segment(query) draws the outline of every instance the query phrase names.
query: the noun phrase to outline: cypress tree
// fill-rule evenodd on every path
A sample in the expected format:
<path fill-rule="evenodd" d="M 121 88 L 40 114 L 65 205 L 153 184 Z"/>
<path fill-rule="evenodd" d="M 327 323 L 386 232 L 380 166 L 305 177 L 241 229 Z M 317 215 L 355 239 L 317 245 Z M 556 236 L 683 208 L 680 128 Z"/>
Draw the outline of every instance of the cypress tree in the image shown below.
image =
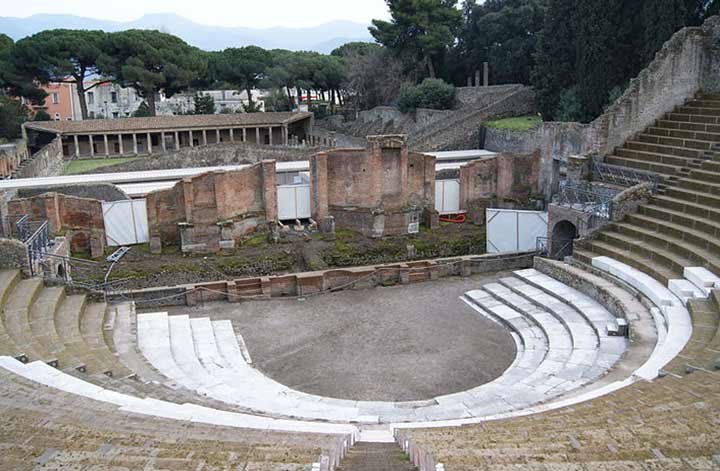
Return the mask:
<path fill-rule="evenodd" d="M 577 0 L 549 0 L 542 31 L 539 36 L 535 58 L 536 65 L 532 74 L 532 82 L 536 92 L 536 99 L 538 108 L 545 120 L 554 120 L 559 106 L 560 98 L 564 91 L 572 87 L 575 83 L 576 73 L 576 6 Z"/>

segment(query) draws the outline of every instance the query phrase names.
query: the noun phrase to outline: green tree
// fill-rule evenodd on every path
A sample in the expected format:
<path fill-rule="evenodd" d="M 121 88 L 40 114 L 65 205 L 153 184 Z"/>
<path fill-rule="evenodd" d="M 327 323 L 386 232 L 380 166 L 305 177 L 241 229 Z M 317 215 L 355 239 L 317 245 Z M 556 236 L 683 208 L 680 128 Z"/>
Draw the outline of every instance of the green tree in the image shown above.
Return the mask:
<path fill-rule="evenodd" d="M 0 141 L 14 140 L 21 136 L 21 124 L 29 119 L 29 110 L 19 100 L 4 96 L 0 96 Z"/>
<path fill-rule="evenodd" d="M 156 95 L 161 92 L 168 98 L 189 88 L 193 83 L 206 75 L 208 64 L 208 54 L 190 46 L 178 37 L 162 32 L 150 30 L 128 30 L 109 34 L 109 55 L 111 59 L 101 62 L 101 70 L 114 76 L 121 85 L 134 88 L 147 103 L 150 116 L 156 116 Z"/>
<path fill-rule="evenodd" d="M 331 52 L 331 56 L 341 57 L 345 58 L 359 55 L 364 56 L 375 53 L 383 47 L 375 43 L 367 42 L 349 42 L 335 49 Z"/>
<path fill-rule="evenodd" d="M 456 34 L 462 22 L 462 13 L 456 8 L 457 0 L 386 0 L 392 18 L 390 22 L 379 20 L 373 20 L 370 32 L 377 41 L 399 55 L 409 55 L 424 62 L 430 77 L 436 79 L 436 63 L 455 41 Z"/>
<path fill-rule="evenodd" d="M 576 87 L 572 87 L 561 92 L 556 108 L 553 113 L 553 115 L 558 121 L 569 122 L 581 121 L 584 117 L 583 109 L 578 96 Z"/>
<path fill-rule="evenodd" d="M 706 9 L 705 16 L 708 17 L 714 15 L 720 14 L 720 0 L 715 0 L 709 2 Z"/>
<path fill-rule="evenodd" d="M 253 107 L 252 92 L 259 84 L 272 62 L 271 54 L 267 51 L 257 46 L 250 46 L 241 48 L 229 48 L 213 56 L 213 69 L 218 79 L 246 91 L 250 107 Z"/>
<path fill-rule="evenodd" d="M 149 117 L 151 116 L 148 105 L 146 101 L 142 101 L 138 107 L 135 111 L 132 116 L 136 118 Z"/>
<path fill-rule="evenodd" d="M 491 73 L 491 82 L 496 83 L 530 83 L 530 75 L 534 65 L 534 56 L 539 35 L 544 25 L 547 0 L 488 0 L 481 4 L 473 0 L 467 0 L 463 7 L 465 21 L 458 43 L 465 76 L 472 76 L 476 70 L 480 70 L 483 62 L 489 62 Z"/>
<path fill-rule="evenodd" d="M 193 98 L 194 104 L 194 114 L 199 115 L 206 115 L 215 114 L 215 103 L 214 99 L 211 95 L 207 94 L 196 93 Z"/>
<path fill-rule="evenodd" d="M 583 120 L 588 121 L 601 114 L 608 99 L 610 90 L 624 82 L 626 77 L 627 63 L 634 59 L 626 54 L 629 44 L 620 42 L 617 38 L 625 36 L 624 29 L 617 26 L 624 24 L 623 0 L 607 0 L 600 2 L 593 0 L 578 0 L 577 19 L 577 95 L 583 110 Z"/>
<path fill-rule="evenodd" d="M 86 88 L 85 83 L 90 77 L 99 75 L 98 62 L 102 60 L 105 54 L 106 40 L 106 33 L 99 31 L 93 31 L 58 29 L 44 31 L 19 41 L 16 45 L 13 56 L 18 68 L 25 71 L 27 75 L 33 76 L 35 80 L 43 84 L 52 83 L 73 83 L 76 88 L 82 118 L 87 120 L 88 116 L 86 97 L 85 93 L 108 80 L 100 80 Z"/>
<path fill-rule="evenodd" d="M 561 94 L 575 83 L 576 67 L 576 57 L 575 0 L 549 0 L 547 11 L 542 32 L 538 37 L 537 50 L 535 57 L 536 64 L 531 77 L 536 93 L 536 102 L 539 110 L 545 120 L 554 120 Z"/>
<path fill-rule="evenodd" d="M 33 121 L 49 121 L 52 119 L 48 112 L 43 109 L 38 109 L 34 112 L 34 116 L 32 118 Z"/>
<path fill-rule="evenodd" d="M 645 63 L 649 63 L 653 58 L 655 54 L 674 33 L 685 26 L 696 25 L 700 23 L 703 15 L 703 9 L 702 0 L 644 0 L 642 15 L 644 25 L 643 58 Z"/>
<path fill-rule="evenodd" d="M 400 110 L 404 112 L 410 112 L 414 111 L 418 108 L 423 108 L 444 110 L 453 108 L 456 94 L 455 87 L 439 79 L 432 79 L 428 78 L 419 85 L 415 86 L 405 86 L 401 89 L 399 101 Z"/>
<path fill-rule="evenodd" d="M 0 33 L 0 96 L 7 95 L 14 97 L 24 97 L 30 99 L 33 103 L 38 104 L 43 103 L 47 95 L 44 91 L 36 86 L 34 78 L 26 69 L 15 57 L 15 44 L 9 36 Z"/>

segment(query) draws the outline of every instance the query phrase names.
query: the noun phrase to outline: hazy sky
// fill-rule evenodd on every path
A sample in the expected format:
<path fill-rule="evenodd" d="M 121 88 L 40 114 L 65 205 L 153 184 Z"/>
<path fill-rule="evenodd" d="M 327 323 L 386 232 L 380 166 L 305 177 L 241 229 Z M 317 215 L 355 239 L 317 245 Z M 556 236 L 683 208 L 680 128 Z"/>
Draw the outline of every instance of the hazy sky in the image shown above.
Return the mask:
<path fill-rule="evenodd" d="M 367 24 L 372 18 L 384 18 L 388 16 L 385 0 L 200 0 L 109 0 L 104 1 L 90 0 L 0 0 L 3 6 L 0 16 L 26 17 L 38 13 L 58 13 L 121 21 L 134 20 L 147 13 L 175 13 L 203 24 L 230 26 L 262 27 L 279 26 L 312 26 L 334 20 L 349 20 Z"/>

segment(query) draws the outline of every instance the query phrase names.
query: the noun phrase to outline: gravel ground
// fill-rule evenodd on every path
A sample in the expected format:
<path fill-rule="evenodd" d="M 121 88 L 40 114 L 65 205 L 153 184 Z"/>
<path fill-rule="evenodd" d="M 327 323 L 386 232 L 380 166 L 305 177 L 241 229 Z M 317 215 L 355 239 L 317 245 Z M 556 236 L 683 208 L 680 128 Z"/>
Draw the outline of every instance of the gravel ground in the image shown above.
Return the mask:
<path fill-rule="evenodd" d="M 506 329 L 480 316 L 458 298 L 464 293 L 507 274 L 497 274 L 491 277 L 451 278 L 419 284 L 334 293 L 300 300 L 291 299 L 249 302 L 239 304 L 215 303 L 193 308 L 172 308 L 169 313 L 232 320 L 237 332 L 243 334 L 255 366 L 272 378 L 292 388 L 309 393 L 338 398 L 357 400 L 404 401 L 421 400 L 470 389 L 495 379 L 512 363 L 516 352 L 514 342 Z"/>

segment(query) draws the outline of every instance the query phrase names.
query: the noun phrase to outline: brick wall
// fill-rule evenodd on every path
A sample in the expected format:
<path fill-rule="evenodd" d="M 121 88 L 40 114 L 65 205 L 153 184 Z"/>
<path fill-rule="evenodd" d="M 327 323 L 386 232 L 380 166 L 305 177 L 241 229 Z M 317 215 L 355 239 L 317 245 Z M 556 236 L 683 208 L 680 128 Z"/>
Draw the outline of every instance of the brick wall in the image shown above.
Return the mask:
<path fill-rule="evenodd" d="M 12 216 L 30 215 L 32 220 L 48 220 L 51 233 L 66 233 L 70 242 L 72 252 L 87 252 L 95 256 L 101 256 L 104 249 L 106 240 L 102 206 L 102 202 L 94 199 L 83 198 L 55 193 L 47 193 L 35 197 L 11 200 L 8 204 L 8 213 Z M 94 254 L 91 249 L 92 241 L 95 241 Z"/>
<path fill-rule="evenodd" d="M 238 171 L 212 172 L 183 180 L 170 189 L 154 192 L 147 195 L 148 218 L 151 238 L 158 237 L 162 244 L 177 244 L 180 240 L 178 224 L 184 223 L 192 226 L 193 245 L 205 245 L 208 251 L 218 251 L 220 239 L 224 239 L 219 223 L 225 223 L 231 237 L 225 240 L 235 240 L 248 233 L 277 220 L 277 182 L 275 170 L 275 161 L 264 161 L 247 168 Z"/>
<path fill-rule="evenodd" d="M 435 157 L 409 152 L 405 135 L 373 136 L 368 138 L 371 144 L 371 149 L 339 149 L 313 155 L 310 160 L 313 218 L 319 221 L 328 216 L 334 216 L 338 225 L 352 228 L 372 237 L 407 233 L 407 221 L 418 222 L 426 210 L 432 211 L 434 207 L 435 177 Z"/>
<path fill-rule="evenodd" d="M 482 223 L 484 219 L 484 209 L 493 202 L 500 202 L 504 200 L 524 200 L 539 193 L 540 153 L 536 152 L 531 154 L 503 154 L 469 163 L 460 168 L 459 178 L 460 184 L 460 209 L 468 212 L 472 220 L 476 223 Z"/>

